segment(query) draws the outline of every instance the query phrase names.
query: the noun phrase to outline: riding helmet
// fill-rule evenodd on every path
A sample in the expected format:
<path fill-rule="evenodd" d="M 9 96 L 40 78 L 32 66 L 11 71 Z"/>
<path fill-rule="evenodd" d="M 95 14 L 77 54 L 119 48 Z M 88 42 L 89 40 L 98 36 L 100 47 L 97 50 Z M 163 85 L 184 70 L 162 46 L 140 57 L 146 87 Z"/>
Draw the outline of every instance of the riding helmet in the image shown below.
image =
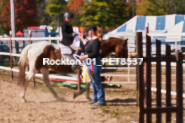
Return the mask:
<path fill-rule="evenodd" d="M 65 18 L 74 18 L 74 14 L 70 12 L 65 12 L 64 15 Z"/>
<path fill-rule="evenodd" d="M 89 26 L 88 29 L 89 32 L 91 30 L 96 32 L 97 31 L 97 27 L 95 26 Z"/>

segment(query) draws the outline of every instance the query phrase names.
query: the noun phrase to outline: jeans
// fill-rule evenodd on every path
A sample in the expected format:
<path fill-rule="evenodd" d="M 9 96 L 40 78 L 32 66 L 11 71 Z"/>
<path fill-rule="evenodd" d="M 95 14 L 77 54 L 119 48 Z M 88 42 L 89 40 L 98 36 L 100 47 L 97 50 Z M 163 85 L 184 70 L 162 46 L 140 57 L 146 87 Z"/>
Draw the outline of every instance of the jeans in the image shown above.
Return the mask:
<path fill-rule="evenodd" d="M 94 103 L 97 102 L 101 104 L 104 104 L 105 102 L 105 97 L 104 88 L 102 84 L 101 83 L 101 74 L 100 76 L 101 72 L 101 66 L 97 66 L 97 65 L 101 65 L 101 59 L 102 58 L 98 57 L 96 59 L 96 64 L 93 64 L 93 74 L 92 76 L 90 71 L 91 69 L 91 65 L 88 65 L 88 72 L 90 76 L 91 80 L 91 82 L 90 82 L 92 87 L 93 93 L 93 98 L 92 102 Z"/>

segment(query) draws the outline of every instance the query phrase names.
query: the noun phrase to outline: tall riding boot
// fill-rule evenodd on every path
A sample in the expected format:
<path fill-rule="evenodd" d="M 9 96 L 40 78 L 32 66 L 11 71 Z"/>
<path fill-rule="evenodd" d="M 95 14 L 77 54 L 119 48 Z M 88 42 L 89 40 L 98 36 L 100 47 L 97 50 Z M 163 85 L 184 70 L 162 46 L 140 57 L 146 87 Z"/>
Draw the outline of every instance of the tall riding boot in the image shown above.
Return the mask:
<path fill-rule="evenodd" d="M 86 82 L 86 98 L 90 101 L 91 101 L 90 94 L 89 95 L 90 87 L 90 82 Z"/>

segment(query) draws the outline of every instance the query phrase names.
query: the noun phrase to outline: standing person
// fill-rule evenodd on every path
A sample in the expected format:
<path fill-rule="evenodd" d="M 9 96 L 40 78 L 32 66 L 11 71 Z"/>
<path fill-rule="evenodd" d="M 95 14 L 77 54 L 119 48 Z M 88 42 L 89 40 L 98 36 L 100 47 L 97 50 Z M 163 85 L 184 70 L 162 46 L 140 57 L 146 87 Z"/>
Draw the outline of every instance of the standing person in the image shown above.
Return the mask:
<path fill-rule="evenodd" d="M 65 19 L 61 27 L 62 27 L 62 32 L 63 38 L 61 42 L 61 44 L 66 45 L 64 46 L 68 46 L 72 49 L 76 51 L 78 50 L 82 50 L 78 47 L 76 47 L 72 45 L 74 38 L 74 37 L 78 35 L 78 33 L 77 35 L 74 31 L 73 33 L 72 23 L 74 16 L 74 14 L 70 12 L 65 12 L 64 15 L 64 19 Z"/>
<path fill-rule="evenodd" d="M 95 59 L 96 63 L 97 64 L 93 63 L 93 73 L 91 73 L 91 65 L 88 65 L 88 72 L 90 76 L 91 80 L 91 83 L 93 91 L 93 98 L 92 102 L 90 102 L 91 104 L 100 105 L 105 105 L 105 97 L 103 85 L 101 83 L 101 75 L 100 77 L 101 71 L 101 66 L 100 49 L 101 43 L 96 35 L 97 28 L 95 27 L 97 26 L 90 26 L 88 29 L 88 35 L 90 38 L 90 40 L 88 41 L 83 38 L 83 36 L 80 37 L 85 46 L 84 51 L 85 49 L 85 54 L 84 56 L 80 56 L 79 60 L 84 60 L 88 58 L 91 58 L 91 61 L 93 61 L 92 59 L 96 58 Z"/>

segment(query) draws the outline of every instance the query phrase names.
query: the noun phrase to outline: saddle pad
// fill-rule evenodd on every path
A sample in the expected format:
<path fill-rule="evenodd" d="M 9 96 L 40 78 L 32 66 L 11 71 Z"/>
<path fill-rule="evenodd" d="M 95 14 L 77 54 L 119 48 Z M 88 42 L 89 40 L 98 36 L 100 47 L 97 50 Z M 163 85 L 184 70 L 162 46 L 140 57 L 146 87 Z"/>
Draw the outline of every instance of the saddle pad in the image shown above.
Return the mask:
<path fill-rule="evenodd" d="M 59 44 L 59 46 L 61 50 L 61 54 L 72 54 L 72 50 L 67 46 L 65 46 L 61 44 Z"/>

